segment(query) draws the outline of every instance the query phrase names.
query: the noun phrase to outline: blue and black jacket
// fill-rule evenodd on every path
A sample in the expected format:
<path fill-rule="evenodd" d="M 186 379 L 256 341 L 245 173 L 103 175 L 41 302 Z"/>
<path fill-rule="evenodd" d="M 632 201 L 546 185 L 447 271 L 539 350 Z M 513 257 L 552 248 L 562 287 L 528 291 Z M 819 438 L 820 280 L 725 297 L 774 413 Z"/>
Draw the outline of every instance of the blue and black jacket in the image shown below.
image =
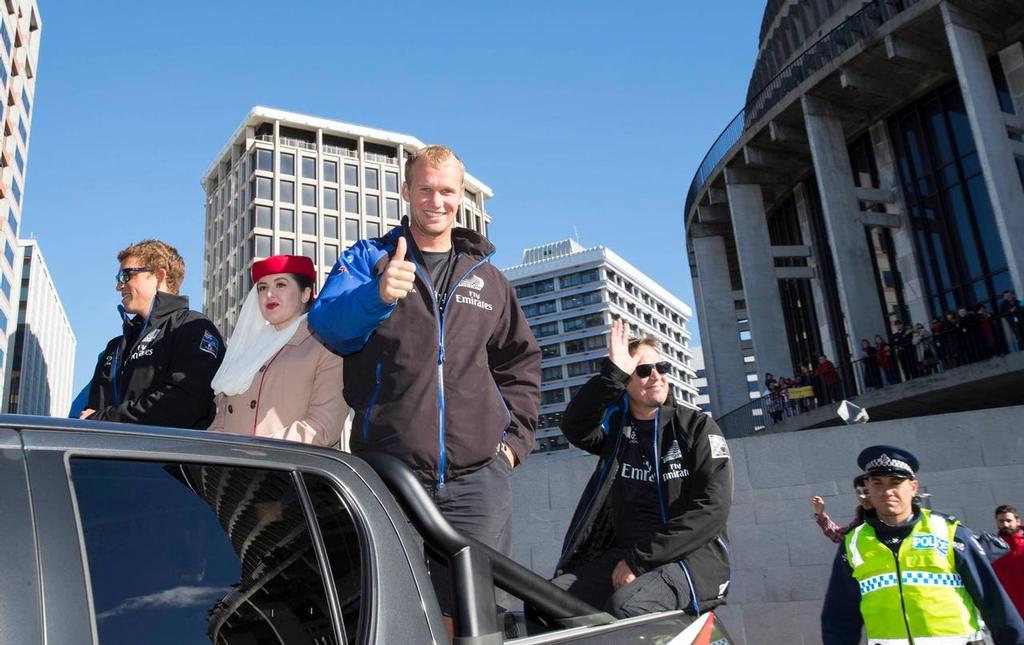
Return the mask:
<path fill-rule="evenodd" d="M 488 261 L 495 249 L 482 235 L 458 227 L 451 232 L 455 255 L 448 295 L 439 303 L 425 267 L 416 262 L 415 245 L 405 223 L 380 238 L 359 241 L 342 254 L 308 315 L 310 326 L 327 347 L 344 356 L 344 397 L 355 412 L 350 443 L 353 452 L 373 450 L 394 455 L 406 462 L 423 480 L 444 486 L 445 481 L 481 468 L 494 459 L 499 445 L 504 440 L 522 462 L 532 450 L 540 400 L 540 351 L 508 280 Z M 403 234 L 410 250 L 407 259 L 417 264 L 414 291 L 395 304 L 381 301 L 378 282 Z"/>
<path fill-rule="evenodd" d="M 88 419 L 205 430 L 215 418 L 216 410 L 211 382 L 223 359 L 226 345 L 215 325 L 200 313 L 189 309 L 187 297 L 158 291 L 148 316 L 129 316 L 119 307 L 122 316 L 123 334 L 110 340 L 99 356 L 93 377 L 88 387 L 88 400 L 84 407 L 97 411 Z"/>
<path fill-rule="evenodd" d="M 724 602 L 730 576 L 728 537 L 726 529 L 732 499 L 733 479 L 732 463 L 725 440 L 715 422 L 705 413 L 670 403 L 659 409 L 653 445 L 662 524 L 652 527 L 649 539 L 634 545 L 624 559 L 637 576 L 667 564 L 678 564 L 685 572 L 693 592 L 688 610 L 701 613 Z M 612 516 L 612 484 L 621 469 L 620 459 L 624 445 L 623 427 L 629 413 L 626 389 L 630 376 L 605 359 L 600 373 L 591 378 L 569 402 L 560 428 L 572 444 L 600 458 L 577 506 L 565 537 L 556 575 L 568 573 L 605 552 L 615 544 Z M 666 477 L 668 462 L 677 460 L 687 473 L 686 477 Z"/>

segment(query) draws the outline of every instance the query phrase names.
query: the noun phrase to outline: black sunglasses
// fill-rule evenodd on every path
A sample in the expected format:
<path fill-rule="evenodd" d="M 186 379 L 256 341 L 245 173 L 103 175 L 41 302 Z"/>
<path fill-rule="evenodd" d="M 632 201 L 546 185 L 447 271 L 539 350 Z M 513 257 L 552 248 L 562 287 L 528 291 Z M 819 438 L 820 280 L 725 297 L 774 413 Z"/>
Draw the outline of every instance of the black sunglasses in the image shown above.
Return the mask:
<path fill-rule="evenodd" d="M 635 369 L 635 374 L 640 378 L 645 378 L 649 377 L 655 368 L 659 374 L 664 375 L 669 373 L 671 366 L 668 361 L 660 361 L 652 364 L 639 364 Z"/>
<path fill-rule="evenodd" d="M 116 274 L 115 278 L 118 284 L 123 285 L 127 284 L 131 279 L 134 274 L 144 272 L 152 272 L 152 269 L 145 267 L 132 267 L 120 269 Z"/>

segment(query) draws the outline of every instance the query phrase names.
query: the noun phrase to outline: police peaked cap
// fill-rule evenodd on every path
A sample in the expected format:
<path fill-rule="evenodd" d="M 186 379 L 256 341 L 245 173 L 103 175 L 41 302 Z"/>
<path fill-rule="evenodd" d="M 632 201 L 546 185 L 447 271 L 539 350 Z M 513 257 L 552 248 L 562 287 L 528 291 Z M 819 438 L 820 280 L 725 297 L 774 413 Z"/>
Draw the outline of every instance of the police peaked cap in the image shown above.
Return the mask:
<path fill-rule="evenodd" d="M 858 457 L 857 462 L 866 475 L 890 475 L 910 479 L 914 479 L 919 468 L 919 461 L 913 454 L 904 449 L 886 445 L 876 445 L 864 449 Z"/>

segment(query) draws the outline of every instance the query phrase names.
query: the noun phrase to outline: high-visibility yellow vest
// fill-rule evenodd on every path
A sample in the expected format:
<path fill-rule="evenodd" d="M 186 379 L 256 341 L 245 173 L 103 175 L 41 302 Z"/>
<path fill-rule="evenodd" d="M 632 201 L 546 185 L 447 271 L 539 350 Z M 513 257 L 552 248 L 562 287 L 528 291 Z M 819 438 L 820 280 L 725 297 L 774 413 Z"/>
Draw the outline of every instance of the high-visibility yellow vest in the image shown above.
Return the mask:
<path fill-rule="evenodd" d="M 873 528 L 866 522 L 847 534 L 845 541 L 846 554 L 861 593 L 860 609 L 865 626 L 869 645 L 892 645 L 913 643 L 917 645 L 959 645 L 982 638 L 977 610 L 956 570 L 953 543 L 957 523 L 922 509 L 920 518 L 900 546 L 898 560 L 890 548 L 879 541 Z"/>

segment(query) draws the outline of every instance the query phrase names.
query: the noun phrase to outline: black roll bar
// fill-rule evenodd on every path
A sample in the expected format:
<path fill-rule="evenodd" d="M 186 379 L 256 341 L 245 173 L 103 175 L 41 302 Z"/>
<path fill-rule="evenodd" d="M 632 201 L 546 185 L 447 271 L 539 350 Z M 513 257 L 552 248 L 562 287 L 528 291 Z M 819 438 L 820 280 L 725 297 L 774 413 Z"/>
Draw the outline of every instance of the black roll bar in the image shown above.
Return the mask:
<path fill-rule="evenodd" d="M 456 607 L 456 640 L 463 642 L 502 642 L 497 622 L 493 590 L 494 584 L 528 603 L 540 617 L 559 627 L 571 627 L 601 625 L 613 622 L 614 618 L 552 584 L 544 578 L 495 550 L 456 531 L 441 514 L 420 482 L 405 464 L 393 456 L 375 453 L 358 455 L 371 466 L 384 481 L 428 546 L 449 562 Z M 498 636 L 498 641 L 492 641 L 493 634 Z"/>

